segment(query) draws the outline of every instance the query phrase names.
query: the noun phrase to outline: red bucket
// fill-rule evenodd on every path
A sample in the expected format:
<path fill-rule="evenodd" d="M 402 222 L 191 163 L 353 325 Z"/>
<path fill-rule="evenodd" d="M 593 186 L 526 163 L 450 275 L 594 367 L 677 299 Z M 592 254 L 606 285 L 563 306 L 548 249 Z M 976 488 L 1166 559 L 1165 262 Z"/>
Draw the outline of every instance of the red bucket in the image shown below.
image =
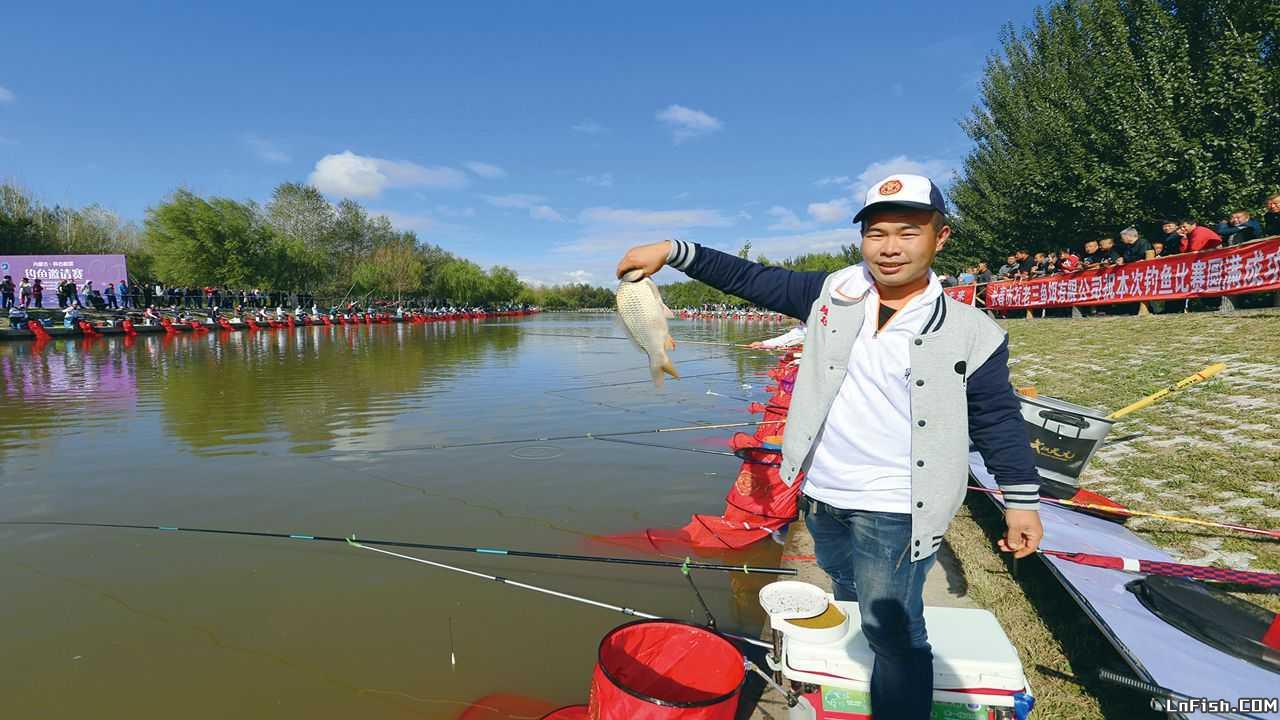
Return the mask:
<path fill-rule="evenodd" d="M 729 720 L 734 718 L 745 673 L 743 657 L 736 647 L 722 636 L 698 626 L 670 621 L 646 620 L 626 624 L 612 630 L 601 641 L 589 699 L 590 716 L 595 720 Z"/>

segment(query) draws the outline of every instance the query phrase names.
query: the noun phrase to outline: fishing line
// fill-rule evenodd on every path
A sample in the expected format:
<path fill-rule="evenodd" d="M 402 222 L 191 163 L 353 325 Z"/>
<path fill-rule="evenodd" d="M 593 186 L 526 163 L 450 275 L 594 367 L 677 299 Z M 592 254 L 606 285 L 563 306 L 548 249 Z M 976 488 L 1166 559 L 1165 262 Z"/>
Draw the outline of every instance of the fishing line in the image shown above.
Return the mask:
<path fill-rule="evenodd" d="M 673 446 L 616 438 L 596 437 L 594 439 L 604 442 L 608 442 L 665 449 L 696 453 L 717 455 L 724 456 L 734 456 L 734 453 L 727 451 L 719 451 L 685 447 Z"/>
<path fill-rule="evenodd" d="M 705 393 L 706 395 L 744 402 L 751 402 L 753 401 L 749 398 L 728 395 L 715 392 L 708 388 Z"/>
<path fill-rule="evenodd" d="M 353 537 L 344 540 L 353 547 L 462 574 L 560 598 L 635 617 L 652 620 L 671 619 L 623 606 L 615 605 L 539 586 L 524 583 L 504 577 L 490 575 L 472 570 L 365 545 L 364 542 Z M 752 637 L 716 630 L 719 634 L 756 646 L 772 650 L 772 644 Z"/>
<path fill-rule="evenodd" d="M 361 540 L 365 544 L 392 547 L 411 548 L 451 552 L 462 552 L 486 555 L 641 566 L 751 573 L 770 575 L 796 575 L 795 569 L 707 563 L 695 563 L 645 559 L 554 553 L 496 548 L 448 545 L 390 540 Z M 61 521 L 0 521 L 0 525 L 15 526 L 49 526 L 145 530 L 283 539 L 337 543 L 349 543 L 349 538 L 299 533 L 289 533 L 132 524 Z"/>
<path fill-rule="evenodd" d="M 356 450 L 345 453 L 318 454 L 307 456 L 312 459 L 330 457 L 346 457 L 353 454 L 372 455 L 416 451 L 482 447 L 539 442 L 551 442 L 633 436 L 638 435 L 736 428 L 785 423 L 785 419 L 770 421 L 748 421 L 707 425 L 699 425 L 606 433 L 589 433 L 555 436 L 547 436 L 517 439 L 511 439 L 417 446 L 371 450 Z"/>
<path fill-rule="evenodd" d="M 555 392 L 569 392 L 604 388 L 621 387 L 619 386 L 653 383 L 651 379 L 643 379 L 641 380 L 616 382 L 576 387 L 556 389 Z M 671 381 L 685 380 L 706 377 L 717 376 L 741 372 L 737 369 L 727 370 L 703 373 L 691 375 L 686 375 Z"/>
<path fill-rule="evenodd" d="M 632 340 L 632 338 L 625 336 L 589 335 L 562 333 L 529 332 L 527 331 L 520 334 L 524 335 L 589 339 Z M 736 343 L 709 341 L 701 341 L 673 338 L 677 345 L 682 344 L 703 345 L 729 347 L 749 349 L 748 346 Z"/>
<path fill-rule="evenodd" d="M 615 369 L 589 373 L 575 376 L 570 379 L 585 379 L 605 375 L 642 370 L 648 370 L 651 366 L 646 365 Z M 731 357 L 742 357 L 738 352 L 730 352 L 691 358 L 681 358 L 679 362 L 683 365 L 696 362 L 700 362 Z M 682 378 L 674 378 L 677 380 Z"/>
<path fill-rule="evenodd" d="M 567 401 L 594 405 L 631 413 L 636 413 L 675 422 L 704 422 L 700 420 L 671 415 L 642 408 L 620 405 L 601 400 L 566 396 L 558 391 L 550 390 L 544 393 Z M 675 404 L 682 404 L 685 400 L 679 400 Z M 657 407 L 666 407 L 662 404 Z"/>

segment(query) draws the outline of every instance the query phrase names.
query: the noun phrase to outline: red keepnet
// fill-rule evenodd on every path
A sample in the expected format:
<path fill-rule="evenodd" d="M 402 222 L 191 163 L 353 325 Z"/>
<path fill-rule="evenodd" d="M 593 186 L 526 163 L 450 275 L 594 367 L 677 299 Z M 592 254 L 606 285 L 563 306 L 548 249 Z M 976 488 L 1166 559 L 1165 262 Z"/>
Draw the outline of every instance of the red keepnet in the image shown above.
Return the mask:
<path fill-rule="evenodd" d="M 732 720 L 736 712 L 741 688 L 745 679 L 745 668 L 742 654 L 724 637 L 698 626 L 663 620 L 644 620 L 623 625 L 609 632 L 601 641 L 589 699 L 589 716 L 595 720 Z"/>

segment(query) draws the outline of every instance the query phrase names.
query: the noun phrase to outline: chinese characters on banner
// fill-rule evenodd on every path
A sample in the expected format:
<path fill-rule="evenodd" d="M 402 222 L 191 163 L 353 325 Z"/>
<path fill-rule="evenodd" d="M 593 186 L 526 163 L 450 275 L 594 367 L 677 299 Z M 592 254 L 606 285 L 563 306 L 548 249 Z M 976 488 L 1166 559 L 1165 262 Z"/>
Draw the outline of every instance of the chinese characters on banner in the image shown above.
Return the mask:
<path fill-rule="evenodd" d="M 943 288 L 943 292 L 953 299 L 966 304 L 973 305 L 975 302 L 977 284 L 970 284 Z"/>
<path fill-rule="evenodd" d="M 1273 237 L 1242 245 L 1168 257 L 1026 281 L 997 282 L 989 285 L 986 291 L 986 305 L 988 309 L 1059 307 L 1178 299 L 1280 290 L 1280 237 Z"/>
<path fill-rule="evenodd" d="M 103 291 L 108 283 L 118 283 L 128 278 L 126 271 L 126 259 L 124 255 L 15 255 L 0 257 L 0 276 L 9 275 L 17 286 L 23 277 L 33 281 L 39 278 L 47 298 L 53 296 L 59 282 L 72 279 L 79 289 L 88 281 L 92 281 L 95 289 Z"/>

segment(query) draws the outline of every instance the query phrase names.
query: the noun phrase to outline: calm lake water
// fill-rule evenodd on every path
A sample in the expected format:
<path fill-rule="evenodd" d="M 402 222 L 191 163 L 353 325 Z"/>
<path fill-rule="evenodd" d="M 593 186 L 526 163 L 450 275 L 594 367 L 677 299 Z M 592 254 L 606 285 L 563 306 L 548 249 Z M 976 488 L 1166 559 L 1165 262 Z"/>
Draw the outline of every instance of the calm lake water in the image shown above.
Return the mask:
<path fill-rule="evenodd" d="M 654 391 L 643 354 L 629 342 L 538 334 L 625 335 L 613 316 L 544 315 L 526 319 L 265 332 L 55 341 L 39 351 L 26 342 L 0 343 L 0 520 L 79 521 L 294 532 L 593 554 L 627 554 L 589 540 L 592 535 L 683 525 L 693 512 L 719 513 L 738 464 L 734 458 L 584 439 L 439 450 L 412 449 L 429 445 L 751 420 L 744 402 L 707 393 L 763 399 L 764 372 L 774 361 L 762 352 L 685 344 L 672 355 L 685 378 Z M 336 544 L 118 529 L 0 525 L 0 716 L 19 718 L 457 718 L 473 700 L 491 693 L 516 693 L 563 704 L 585 701 L 597 643 L 624 616 Z M 411 554 L 678 618 L 701 619 L 680 571 L 410 550 Z M 753 596 L 763 578 L 694 573 L 722 627 L 755 633 L 761 624 Z M 693 340 L 751 340 L 782 332 L 783 324 L 675 321 L 672 335 Z M 715 448 L 731 429 L 632 438 L 679 447 Z M 746 561 L 776 565 L 779 549 L 768 543 Z"/>

